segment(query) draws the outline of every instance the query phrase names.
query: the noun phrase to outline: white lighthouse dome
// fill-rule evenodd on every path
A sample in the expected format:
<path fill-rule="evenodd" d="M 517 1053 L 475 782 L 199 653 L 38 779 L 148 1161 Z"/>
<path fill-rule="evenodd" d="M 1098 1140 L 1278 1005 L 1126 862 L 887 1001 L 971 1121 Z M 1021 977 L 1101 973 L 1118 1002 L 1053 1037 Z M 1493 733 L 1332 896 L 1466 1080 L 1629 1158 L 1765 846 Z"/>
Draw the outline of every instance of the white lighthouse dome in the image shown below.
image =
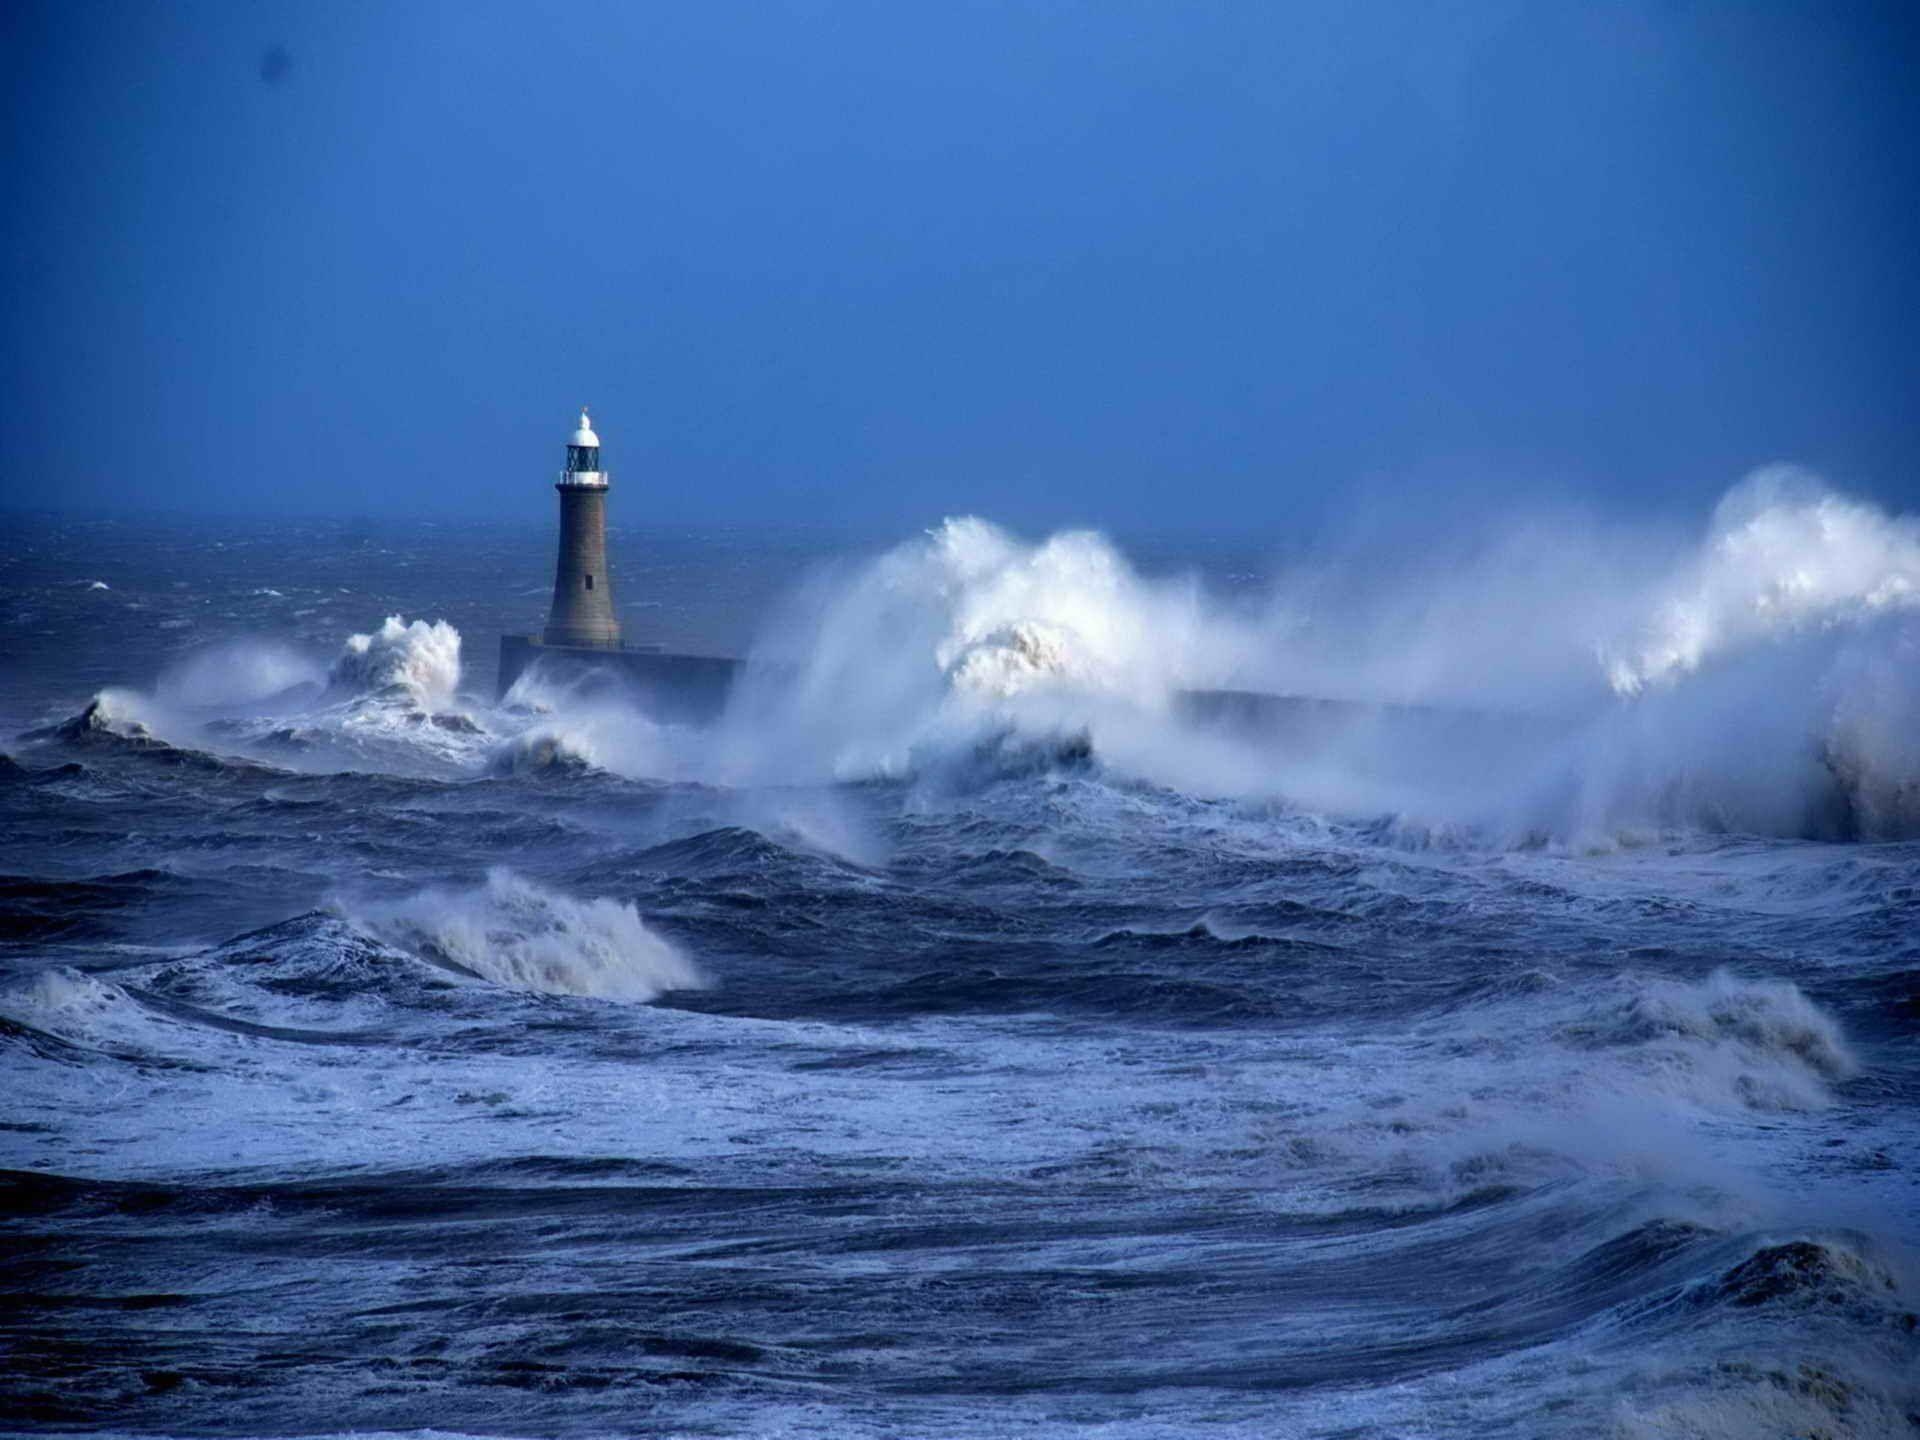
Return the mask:
<path fill-rule="evenodd" d="M 593 430 L 587 410 L 584 406 L 580 414 L 578 427 L 566 443 L 575 447 L 598 447 L 601 442 Z"/>

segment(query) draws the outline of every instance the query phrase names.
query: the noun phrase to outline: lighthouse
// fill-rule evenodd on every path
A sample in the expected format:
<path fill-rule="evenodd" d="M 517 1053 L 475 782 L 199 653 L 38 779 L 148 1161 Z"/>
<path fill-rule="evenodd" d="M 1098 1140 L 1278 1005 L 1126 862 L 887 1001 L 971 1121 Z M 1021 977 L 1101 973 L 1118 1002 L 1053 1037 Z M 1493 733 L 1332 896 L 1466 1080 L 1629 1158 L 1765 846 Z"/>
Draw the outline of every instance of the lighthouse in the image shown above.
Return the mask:
<path fill-rule="evenodd" d="M 560 502 L 560 528 L 551 611 L 542 639 L 546 646 L 620 649 L 621 630 L 613 608 L 612 587 L 606 559 L 606 502 L 610 479 L 600 462 L 600 441 L 583 406 L 577 427 L 567 441 L 565 467 L 555 486 Z"/>
<path fill-rule="evenodd" d="M 502 634 L 499 647 L 498 694 L 509 702 L 519 681 L 535 672 L 568 684 L 583 680 L 618 682 L 648 716 L 661 723 L 708 723 L 723 711 L 742 663 L 731 657 L 678 652 L 652 638 L 628 647 L 614 610 L 606 543 L 606 500 L 611 478 L 602 467 L 600 440 L 584 407 L 566 445 L 566 464 L 557 481 L 560 523 L 551 609 L 544 630 L 537 634 Z"/>

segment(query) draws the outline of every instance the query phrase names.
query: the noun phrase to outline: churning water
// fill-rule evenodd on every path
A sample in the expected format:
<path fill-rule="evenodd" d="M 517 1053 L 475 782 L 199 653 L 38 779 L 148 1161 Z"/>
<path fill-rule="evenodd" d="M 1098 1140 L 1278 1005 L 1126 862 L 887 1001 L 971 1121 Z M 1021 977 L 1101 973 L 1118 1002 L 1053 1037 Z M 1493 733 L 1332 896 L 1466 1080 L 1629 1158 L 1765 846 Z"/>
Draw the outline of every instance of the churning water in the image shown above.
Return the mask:
<path fill-rule="evenodd" d="M 970 519 L 860 561 L 815 542 L 721 535 L 616 539 L 627 626 L 722 648 L 755 634 L 767 665 L 711 730 L 654 725 L 617 686 L 527 681 L 492 700 L 493 636 L 536 624 L 545 602 L 545 546 L 503 531 L 23 523 L 0 569 L 0 921 L 1 1411 L 15 1427 L 203 1435 L 431 1430 L 506 1435 L 1899 1435 L 1920 1424 L 1920 1189 L 1920 531 L 1796 476 L 1750 481 L 1686 544 L 1520 531 L 1426 570 L 1294 565 L 1271 581 L 1217 555 L 1142 570 L 1091 533 L 1028 544 Z M 1265 729 L 1193 709 L 1191 690 L 1265 690 L 1363 702 Z"/>

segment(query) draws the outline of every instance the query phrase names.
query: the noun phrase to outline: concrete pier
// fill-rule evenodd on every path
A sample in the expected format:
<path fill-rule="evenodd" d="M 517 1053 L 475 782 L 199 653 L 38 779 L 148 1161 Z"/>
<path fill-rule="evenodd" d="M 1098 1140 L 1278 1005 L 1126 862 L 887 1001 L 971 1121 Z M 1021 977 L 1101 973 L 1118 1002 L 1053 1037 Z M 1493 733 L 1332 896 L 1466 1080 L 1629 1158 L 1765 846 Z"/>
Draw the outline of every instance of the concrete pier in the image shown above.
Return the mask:
<path fill-rule="evenodd" d="M 535 669 L 551 683 L 571 686 L 601 684 L 620 689 L 652 719 L 667 723 L 708 724 L 721 714 L 743 662 L 731 657 L 670 653 L 658 648 L 554 645 L 539 635 L 505 635 L 500 640 L 498 693 L 504 699 L 522 676 Z"/>

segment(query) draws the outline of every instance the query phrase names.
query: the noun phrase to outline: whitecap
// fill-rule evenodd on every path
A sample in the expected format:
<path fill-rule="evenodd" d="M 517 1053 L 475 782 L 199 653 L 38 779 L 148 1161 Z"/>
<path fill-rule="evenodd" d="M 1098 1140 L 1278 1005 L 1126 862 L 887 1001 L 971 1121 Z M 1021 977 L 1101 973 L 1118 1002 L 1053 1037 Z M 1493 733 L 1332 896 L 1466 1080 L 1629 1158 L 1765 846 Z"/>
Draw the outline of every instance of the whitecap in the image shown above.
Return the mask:
<path fill-rule="evenodd" d="M 433 888 L 390 903 L 338 901 L 335 906 L 351 923 L 378 938 L 427 959 L 502 985 L 546 993 L 648 1001 L 667 991 L 699 987 L 703 981 L 693 964 L 672 944 L 649 929 L 632 904 L 605 897 L 580 900 L 551 891 L 505 868 L 494 868 L 483 886 L 461 890 Z"/>
<path fill-rule="evenodd" d="M 395 687 L 403 688 L 417 704 L 431 708 L 451 702 L 461 677 L 461 638 L 459 632 L 445 621 L 407 620 L 391 614 L 376 632 L 351 635 L 331 670 L 331 680 L 338 686 L 371 693 Z"/>

